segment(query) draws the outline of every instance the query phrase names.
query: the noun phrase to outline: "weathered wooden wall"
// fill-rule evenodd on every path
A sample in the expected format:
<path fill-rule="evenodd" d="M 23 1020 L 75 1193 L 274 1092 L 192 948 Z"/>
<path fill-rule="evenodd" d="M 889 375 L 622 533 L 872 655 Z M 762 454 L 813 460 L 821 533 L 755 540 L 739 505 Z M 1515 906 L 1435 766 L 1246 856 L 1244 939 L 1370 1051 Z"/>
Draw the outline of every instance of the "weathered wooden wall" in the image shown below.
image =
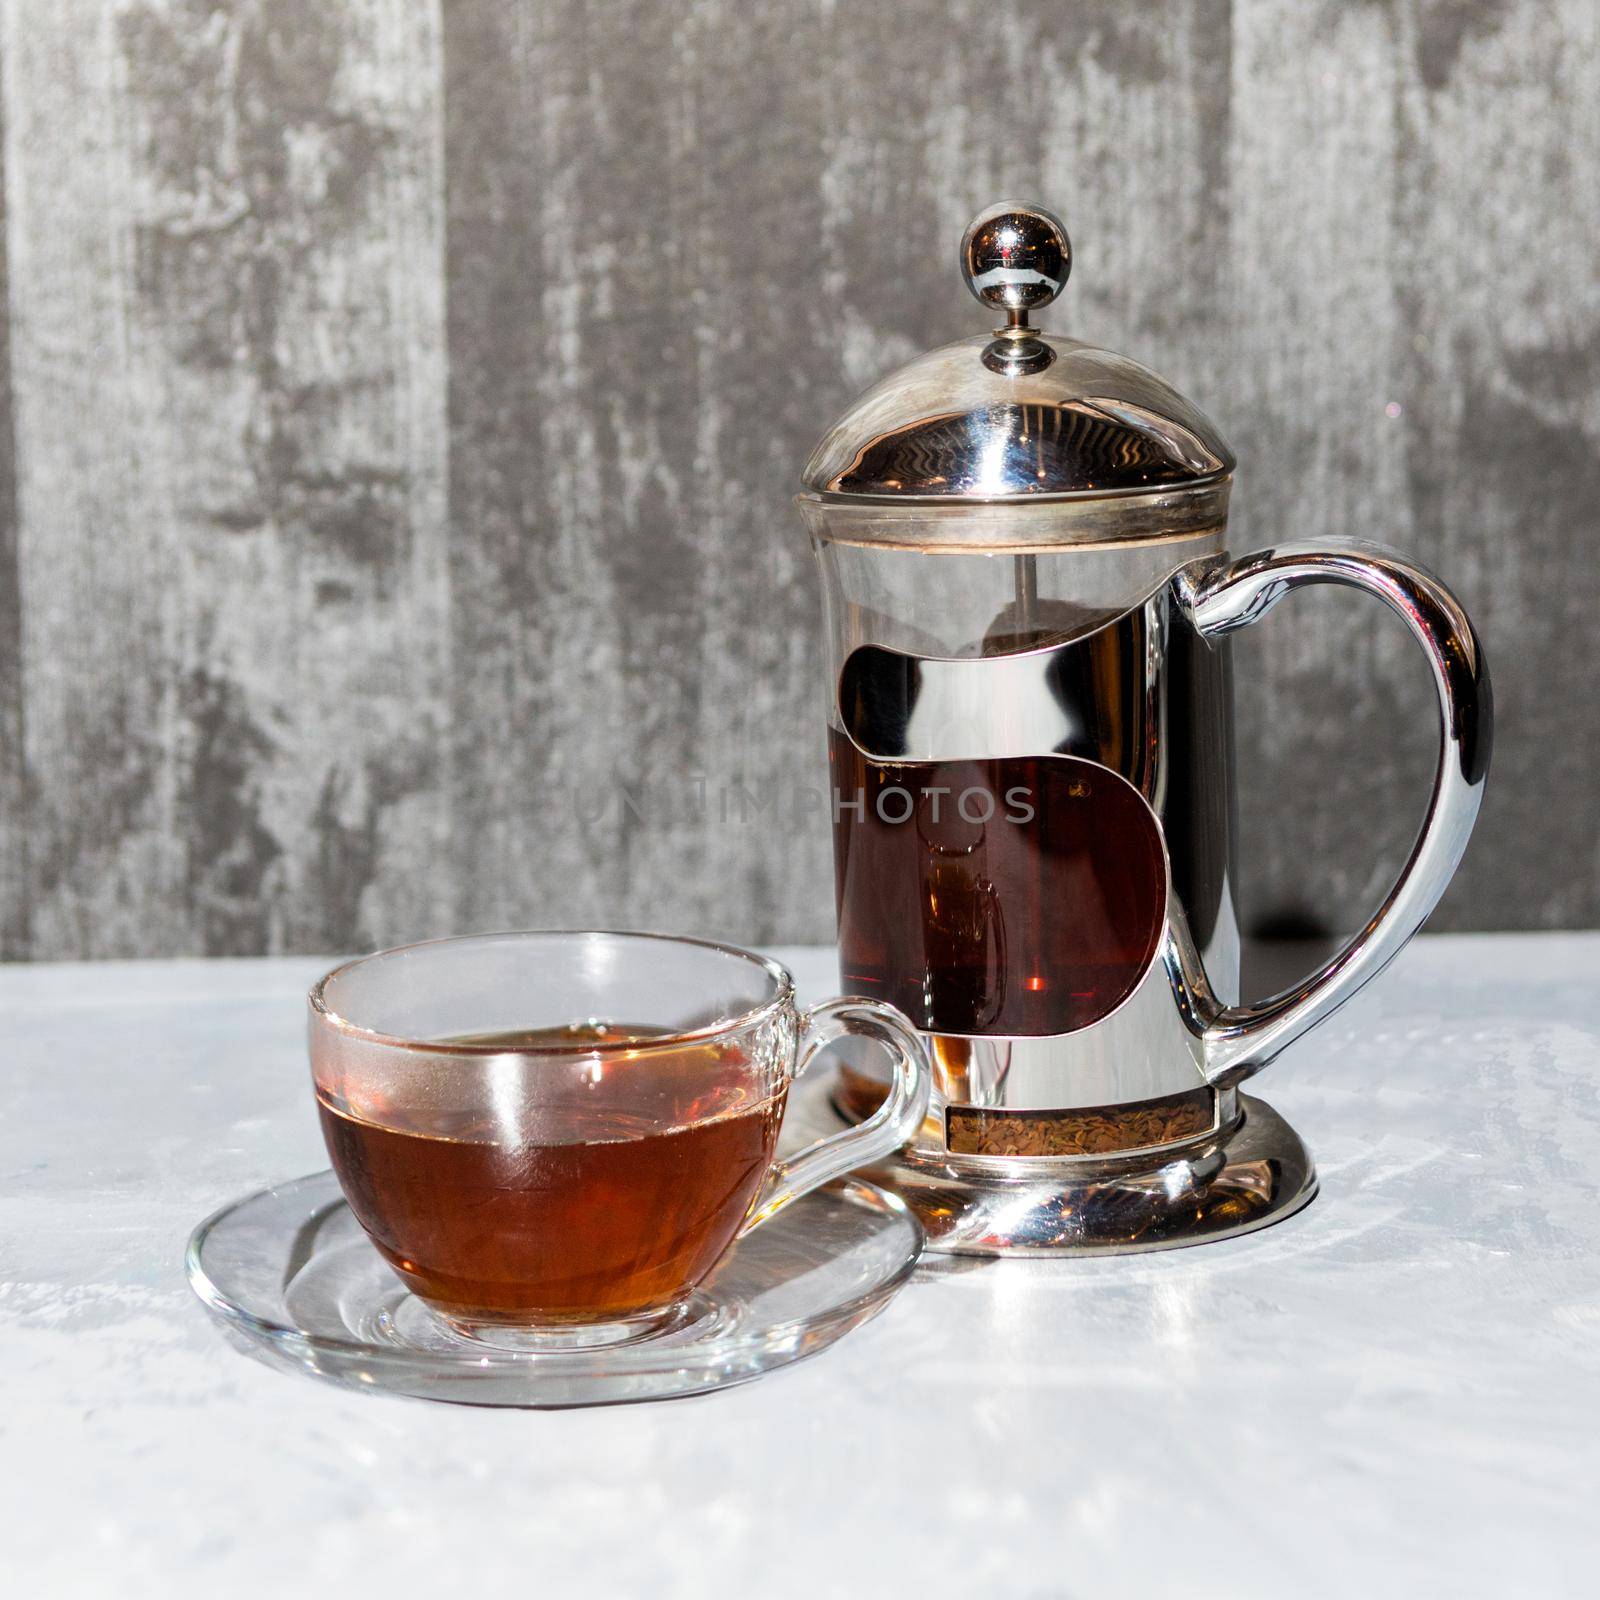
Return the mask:
<path fill-rule="evenodd" d="M 8 316 L 0 319 L 0 952 L 17 957 L 333 950 L 472 926 L 621 920 L 769 941 L 830 932 L 830 875 L 822 816 L 700 814 L 690 802 L 700 779 L 794 789 L 821 781 L 815 584 L 788 498 L 813 436 L 854 391 L 914 351 L 974 326 L 952 256 L 967 215 L 996 194 L 1038 195 L 1068 216 L 1078 267 L 1055 322 L 1145 358 L 1208 405 L 1241 454 L 1237 544 L 1356 532 L 1417 552 L 1455 583 L 1489 641 L 1501 721 L 1496 770 L 1478 839 L 1437 923 L 1465 928 L 1600 922 L 1600 710 L 1593 690 L 1600 492 L 1600 9 L 1588 0 L 1214 0 L 783 4 L 457 0 L 4 0 L 0 7 L 0 190 Z M 1286 929 L 1357 924 L 1404 852 L 1433 756 L 1421 666 L 1376 608 L 1319 594 L 1282 609 L 1239 652 L 1247 922 Z"/>

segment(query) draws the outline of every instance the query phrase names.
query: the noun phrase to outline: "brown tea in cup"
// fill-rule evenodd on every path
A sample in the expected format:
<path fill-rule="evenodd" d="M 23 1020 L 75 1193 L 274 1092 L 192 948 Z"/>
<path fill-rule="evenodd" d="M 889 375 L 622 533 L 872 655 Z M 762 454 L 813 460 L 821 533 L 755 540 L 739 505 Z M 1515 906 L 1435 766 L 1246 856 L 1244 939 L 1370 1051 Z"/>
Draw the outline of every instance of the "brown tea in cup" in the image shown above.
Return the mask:
<path fill-rule="evenodd" d="M 651 1055 L 628 1051 L 664 1030 L 588 1024 L 448 1040 L 477 1049 L 539 1050 L 591 1040 L 596 1048 L 594 1072 L 573 1104 L 496 1105 L 488 1076 L 484 1104 L 416 1125 L 415 1113 L 393 1125 L 354 1115 L 319 1088 L 318 1107 L 328 1154 L 352 1210 L 381 1253 L 414 1292 L 458 1317 L 477 1322 L 629 1318 L 671 1305 L 721 1257 L 745 1220 L 773 1157 L 788 1085 L 758 1099 L 744 1060 L 728 1058 L 735 1047 L 713 1042 L 659 1049 Z M 652 1109 L 640 1111 L 637 1076 L 654 1079 L 645 1095 Z"/>
<path fill-rule="evenodd" d="M 649 1336 L 682 1322 L 697 1290 L 738 1238 L 817 1186 L 900 1147 L 924 1118 L 930 1083 L 923 1044 L 900 1013 L 873 1001 L 835 999 L 800 1015 L 789 975 L 779 965 L 732 947 L 650 934 L 534 931 L 441 940 L 369 956 L 333 971 L 310 992 L 310 1051 L 319 1117 L 334 1170 L 351 1212 L 404 1284 L 458 1334 L 530 1350 L 588 1348 Z M 885 1103 L 860 1127 L 784 1159 L 775 1153 L 790 1081 L 817 1051 L 847 1033 L 887 1043 L 896 1066 Z"/>

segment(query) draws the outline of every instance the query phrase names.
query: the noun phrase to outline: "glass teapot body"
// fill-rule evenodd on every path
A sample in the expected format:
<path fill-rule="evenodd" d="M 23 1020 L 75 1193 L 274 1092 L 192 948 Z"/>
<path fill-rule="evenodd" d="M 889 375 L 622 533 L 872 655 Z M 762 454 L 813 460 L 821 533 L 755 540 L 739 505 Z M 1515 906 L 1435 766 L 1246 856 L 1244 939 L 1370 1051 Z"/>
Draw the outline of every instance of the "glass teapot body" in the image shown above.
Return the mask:
<path fill-rule="evenodd" d="M 1225 497 L 1208 495 L 1208 522 L 1159 537 L 1117 541 L 1091 525 L 1079 543 L 1062 537 L 1082 508 L 1038 505 L 1003 516 L 1010 547 L 941 543 L 938 508 L 862 508 L 802 499 L 823 575 L 830 776 L 843 985 L 899 1006 L 928 1036 L 935 1065 L 935 1098 L 918 1147 L 930 1155 L 1088 1157 L 1188 1143 L 1225 1123 L 1231 1107 L 1206 1076 L 1203 1049 L 1168 973 L 1202 971 L 1220 1002 L 1237 1001 L 1239 946 L 1231 864 L 1235 835 L 1229 647 L 1202 640 L 1173 582 L 1182 571 L 1215 563 L 1225 554 Z"/>

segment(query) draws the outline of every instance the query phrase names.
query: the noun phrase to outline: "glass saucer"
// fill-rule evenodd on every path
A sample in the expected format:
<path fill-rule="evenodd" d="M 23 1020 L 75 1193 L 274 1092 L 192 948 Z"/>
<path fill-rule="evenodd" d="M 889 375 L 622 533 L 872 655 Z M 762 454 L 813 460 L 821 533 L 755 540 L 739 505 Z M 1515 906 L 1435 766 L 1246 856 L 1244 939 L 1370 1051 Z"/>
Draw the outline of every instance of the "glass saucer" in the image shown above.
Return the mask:
<path fill-rule="evenodd" d="M 456 1334 L 417 1301 L 382 1260 L 348 1209 L 332 1173 L 325 1171 L 268 1189 L 226 1206 L 199 1225 L 189 1241 L 185 1266 L 194 1292 L 247 1352 L 267 1362 L 360 1389 L 472 1404 L 548 1408 L 620 1403 L 685 1395 L 732 1386 L 821 1351 L 882 1308 L 914 1269 L 924 1240 L 921 1226 L 902 1201 L 862 1179 L 844 1178 L 799 1200 L 738 1242 L 671 1328 L 652 1337 L 587 1351 L 528 1351 L 491 1345 Z"/>

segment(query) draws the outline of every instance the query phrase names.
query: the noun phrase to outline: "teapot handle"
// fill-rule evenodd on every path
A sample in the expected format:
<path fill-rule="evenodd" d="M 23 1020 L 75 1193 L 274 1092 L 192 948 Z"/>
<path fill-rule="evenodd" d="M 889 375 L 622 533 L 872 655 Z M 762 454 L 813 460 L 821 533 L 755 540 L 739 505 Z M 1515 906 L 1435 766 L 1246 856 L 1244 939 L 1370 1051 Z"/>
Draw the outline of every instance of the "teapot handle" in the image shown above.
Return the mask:
<path fill-rule="evenodd" d="M 1236 1083 L 1271 1062 L 1286 1046 L 1330 1015 L 1393 960 L 1435 906 L 1460 861 L 1479 810 L 1492 747 L 1492 694 L 1484 650 L 1461 604 L 1431 573 L 1390 549 L 1354 539 L 1320 544 L 1289 541 L 1217 567 L 1189 567 L 1176 578 L 1176 592 L 1203 638 L 1219 638 L 1257 621 L 1292 590 L 1311 584 L 1334 583 L 1373 593 L 1401 617 L 1428 659 L 1440 716 L 1440 756 L 1426 816 L 1404 868 L 1371 920 L 1338 954 L 1299 984 L 1264 1001 L 1242 1006 L 1221 1006 L 1191 956 L 1170 956 L 1173 982 L 1190 1025 L 1204 1040 L 1207 1077 L 1219 1087 Z"/>

